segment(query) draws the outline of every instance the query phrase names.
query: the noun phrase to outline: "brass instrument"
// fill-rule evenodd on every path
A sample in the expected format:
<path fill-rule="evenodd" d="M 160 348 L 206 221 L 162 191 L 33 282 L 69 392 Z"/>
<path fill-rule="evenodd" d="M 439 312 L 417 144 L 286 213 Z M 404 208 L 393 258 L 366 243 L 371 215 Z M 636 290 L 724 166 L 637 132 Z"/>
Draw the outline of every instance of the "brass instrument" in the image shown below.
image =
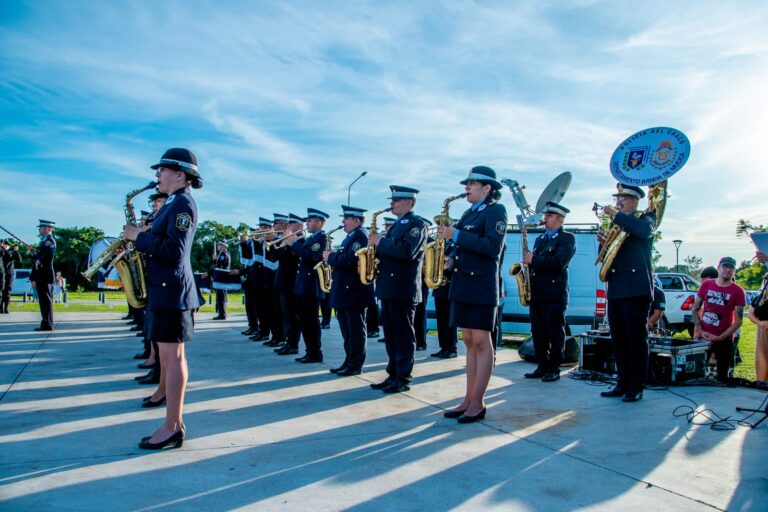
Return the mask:
<path fill-rule="evenodd" d="M 358 272 L 361 282 L 365 285 L 373 283 L 377 277 L 378 271 L 378 259 L 376 259 L 376 245 L 369 244 L 367 247 L 359 249 L 355 254 L 358 258 Z M 370 233 L 377 233 L 377 217 L 382 214 L 391 211 L 391 207 L 386 209 L 378 210 L 372 214 L 371 221 Z"/>
<path fill-rule="evenodd" d="M 530 305 L 531 295 L 530 272 L 529 265 L 518 261 L 512 265 L 509 270 L 509 274 L 515 278 L 518 286 L 518 297 L 521 304 L 526 307 Z M 521 238 L 522 254 L 530 252 L 528 244 L 527 231 L 529 224 L 523 221 L 519 217 L 519 222 L 521 225 Z"/>
<path fill-rule="evenodd" d="M 321 290 L 325 293 L 330 293 L 332 285 L 332 267 L 325 261 L 319 261 L 313 268 L 318 273 L 319 285 Z M 332 248 L 332 240 L 331 235 L 337 231 L 343 229 L 343 225 L 341 225 L 327 233 L 326 250 L 331 252 Z"/>
<path fill-rule="evenodd" d="M 133 248 L 133 243 L 119 238 L 110 245 L 88 269 L 81 274 L 86 278 L 90 280 L 100 267 L 120 249 L 125 249 L 113 260 L 112 265 L 117 269 L 128 303 L 135 308 L 140 308 L 145 306 L 148 300 L 148 290 L 146 272 L 141 254 Z M 132 201 L 135 197 L 145 191 L 157 187 L 157 182 L 151 182 L 144 187 L 130 192 L 126 195 L 124 210 L 127 225 L 135 227 L 139 226 Z"/>
<path fill-rule="evenodd" d="M 429 288 L 434 289 L 445 285 L 447 280 L 445 276 L 445 259 L 446 239 L 438 237 L 435 241 L 427 244 L 424 251 L 424 279 L 426 284 Z M 449 197 L 444 200 L 442 210 L 440 215 L 434 217 L 434 221 L 437 227 L 444 227 L 451 226 L 455 221 L 449 217 L 450 202 L 467 197 L 467 193 L 461 193 L 461 194 Z"/>
<path fill-rule="evenodd" d="M 271 241 L 264 242 L 266 249 L 277 249 L 285 246 L 287 240 L 291 235 L 295 235 L 295 240 L 300 240 L 306 237 L 308 233 L 304 229 L 294 233 L 285 233 L 281 236 Z"/>
<path fill-rule="evenodd" d="M 619 226 L 612 223 L 607 231 L 602 231 L 605 233 L 605 237 L 596 260 L 594 264 L 603 263 L 598 276 L 603 282 L 607 281 L 610 270 L 614 260 L 620 249 L 629 234 Z M 634 212 L 636 217 L 653 212 L 656 213 L 656 221 L 653 228 L 656 229 L 660 226 L 663 216 L 666 204 L 668 182 L 665 180 L 661 182 L 650 186 L 647 196 L 648 200 L 648 204 L 644 212 Z M 603 224 L 606 220 L 596 211 L 599 218 Z M 594 204 L 593 210 L 600 205 Z"/>

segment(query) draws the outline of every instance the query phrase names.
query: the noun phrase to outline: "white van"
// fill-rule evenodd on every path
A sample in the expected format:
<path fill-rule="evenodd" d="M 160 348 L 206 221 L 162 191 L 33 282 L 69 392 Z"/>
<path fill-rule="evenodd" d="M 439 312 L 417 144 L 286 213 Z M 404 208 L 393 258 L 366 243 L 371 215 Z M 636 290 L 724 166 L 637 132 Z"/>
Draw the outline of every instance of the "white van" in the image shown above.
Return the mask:
<path fill-rule="evenodd" d="M 606 299 L 605 284 L 599 278 L 598 267 L 594 263 L 599 250 L 596 235 L 598 227 L 596 224 L 565 224 L 564 229 L 574 234 L 576 241 L 576 253 L 569 266 L 569 303 L 566 312 L 566 320 L 571 334 L 575 335 L 594 328 L 604 321 L 606 313 Z M 506 238 L 506 248 L 502 265 L 502 274 L 506 293 L 502 318 L 502 333 L 525 334 L 530 333 L 530 319 L 527 306 L 522 306 L 518 298 L 517 281 L 508 272 L 511 265 L 521 260 L 521 233 L 518 226 L 509 226 Z M 427 305 L 428 329 L 436 329 L 433 298 L 430 293 Z M 536 238 L 546 230 L 542 228 L 528 229 L 528 245 L 531 250 Z"/>
<path fill-rule="evenodd" d="M 31 295 L 32 291 L 30 280 L 31 270 L 29 269 L 15 269 L 13 285 L 11 291 L 11 295 Z"/>

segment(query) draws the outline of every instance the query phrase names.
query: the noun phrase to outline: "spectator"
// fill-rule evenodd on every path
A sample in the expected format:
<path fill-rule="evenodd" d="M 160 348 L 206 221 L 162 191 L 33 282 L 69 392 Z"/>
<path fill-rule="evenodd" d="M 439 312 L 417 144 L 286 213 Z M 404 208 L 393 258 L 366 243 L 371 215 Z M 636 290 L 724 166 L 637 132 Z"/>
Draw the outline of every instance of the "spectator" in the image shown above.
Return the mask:
<path fill-rule="evenodd" d="M 65 279 L 61 276 L 61 272 L 57 271 L 55 276 L 55 280 L 53 284 L 53 292 L 54 302 L 61 303 L 66 284 Z"/>
<path fill-rule="evenodd" d="M 766 288 L 768 285 L 768 273 L 763 279 L 761 291 L 752 301 L 749 309 L 748 316 L 751 321 L 756 324 L 755 355 L 755 380 L 758 381 L 768 382 L 768 291 Z"/>

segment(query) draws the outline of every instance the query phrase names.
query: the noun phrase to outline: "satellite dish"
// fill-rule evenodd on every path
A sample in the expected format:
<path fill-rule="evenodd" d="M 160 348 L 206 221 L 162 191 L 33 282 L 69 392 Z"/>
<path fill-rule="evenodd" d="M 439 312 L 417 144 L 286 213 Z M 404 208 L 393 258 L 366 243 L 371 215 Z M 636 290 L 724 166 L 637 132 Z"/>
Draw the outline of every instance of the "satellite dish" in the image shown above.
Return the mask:
<path fill-rule="evenodd" d="M 540 196 L 537 202 L 535 210 L 537 214 L 543 212 L 547 202 L 552 202 L 559 203 L 569 188 L 573 174 L 567 171 L 561 174 L 549 183 Z"/>

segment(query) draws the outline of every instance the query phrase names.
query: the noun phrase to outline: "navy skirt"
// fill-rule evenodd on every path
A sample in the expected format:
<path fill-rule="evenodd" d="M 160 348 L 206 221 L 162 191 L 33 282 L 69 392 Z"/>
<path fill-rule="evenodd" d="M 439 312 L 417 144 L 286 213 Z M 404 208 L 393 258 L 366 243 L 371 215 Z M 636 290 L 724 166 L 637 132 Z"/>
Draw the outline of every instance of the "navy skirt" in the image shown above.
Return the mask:
<path fill-rule="evenodd" d="M 489 331 L 493 331 L 498 309 L 497 305 L 486 305 L 466 303 L 451 301 L 450 321 L 451 327 L 456 327 Z"/>
<path fill-rule="evenodd" d="M 193 310 L 153 310 L 150 333 L 150 340 L 154 342 L 165 343 L 183 343 L 192 339 L 194 328 Z"/>

